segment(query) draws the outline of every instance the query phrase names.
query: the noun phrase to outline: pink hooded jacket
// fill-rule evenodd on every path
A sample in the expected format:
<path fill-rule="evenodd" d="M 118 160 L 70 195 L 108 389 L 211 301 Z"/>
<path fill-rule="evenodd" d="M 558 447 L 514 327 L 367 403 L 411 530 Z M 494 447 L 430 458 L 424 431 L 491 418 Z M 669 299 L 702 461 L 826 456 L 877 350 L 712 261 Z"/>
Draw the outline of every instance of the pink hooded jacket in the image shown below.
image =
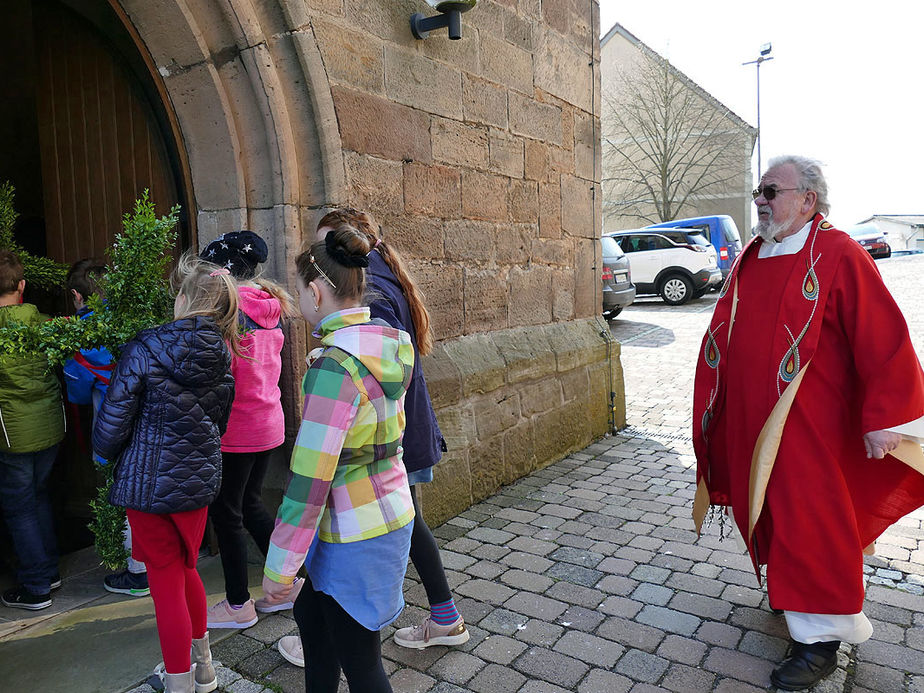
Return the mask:
<path fill-rule="evenodd" d="M 233 357 L 231 368 L 235 383 L 235 394 L 226 432 L 221 441 L 221 451 L 232 453 L 258 452 L 275 448 L 284 442 L 285 428 L 280 389 L 278 385 L 281 369 L 281 352 L 285 338 L 281 326 L 281 305 L 275 297 L 257 287 L 241 286 L 239 290 L 240 309 L 245 331 L 241 339 L 241 351 L 250 358 Z"/>

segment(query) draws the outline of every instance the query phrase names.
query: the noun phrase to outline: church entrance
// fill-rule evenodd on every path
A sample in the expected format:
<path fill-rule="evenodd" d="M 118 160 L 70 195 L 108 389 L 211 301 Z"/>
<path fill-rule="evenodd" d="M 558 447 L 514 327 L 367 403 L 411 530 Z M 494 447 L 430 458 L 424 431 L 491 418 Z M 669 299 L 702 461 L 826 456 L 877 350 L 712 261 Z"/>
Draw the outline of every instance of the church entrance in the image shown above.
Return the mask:
<path fill-rule="evenodd" d="M 0 84 L 0 179 L 15 185 L 18 217 L 14 235 L 29 252 L 69 264 L 86 257 L 102 259 L 121 227 L 122 214 L 131 210 L 135 201 L 147 188 L 159 214 L 180 203 L 179 247 L 188 247 L 194 235 L 195 214 L 189 214 L 193 202 L 185 154 L 179 146 L 175 118 L 166 103 L 162 84 L 142 52 L 137 39 L 118 5 L 104 0 L 5 0 L 1 14 L 8 28 L 0 49 L 4 78 Z M 53 501 L 62 553 L 93 543 L 86 526 L 97 479 L 89 454 L 91 412 L 87 406 L 68 410 L 68 430 L 53 475 Z M 74 313 L 63 290 L 40 293 L 27 287 L 26 301 L 38 304 L 43 312 L 54 315 Z M 9 564 L 12 552 L 5 528 L 0 531 L 0 559 Z"/>

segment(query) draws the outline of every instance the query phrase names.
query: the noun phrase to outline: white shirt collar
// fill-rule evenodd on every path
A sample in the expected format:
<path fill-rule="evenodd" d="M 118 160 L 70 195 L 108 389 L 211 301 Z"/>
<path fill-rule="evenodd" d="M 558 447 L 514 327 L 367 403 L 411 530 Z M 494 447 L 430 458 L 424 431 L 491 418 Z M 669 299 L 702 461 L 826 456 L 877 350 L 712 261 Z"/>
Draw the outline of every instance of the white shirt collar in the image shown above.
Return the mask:
<path fill-rule="evenodd" d="M 813 220 L 809 220 L 798 232 L 786 237 L 779 242 L 771 240 L 770 241 L 764 240 L 759 248 L 758 255 L 759 259 L 789 255 L 795 254 L 802 250 L 810 232 Z"/>

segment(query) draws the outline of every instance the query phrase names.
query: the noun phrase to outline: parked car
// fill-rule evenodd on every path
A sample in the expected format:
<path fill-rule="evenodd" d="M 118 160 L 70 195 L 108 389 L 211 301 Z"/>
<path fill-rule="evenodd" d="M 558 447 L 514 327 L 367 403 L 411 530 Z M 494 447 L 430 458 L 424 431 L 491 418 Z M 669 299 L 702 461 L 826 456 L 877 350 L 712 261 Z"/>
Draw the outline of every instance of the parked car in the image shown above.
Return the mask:
<path fill-rule="evenodd" d="M 846 230 L 847 233 L 875 258 L 887 258 L 891 256 L 892 252 L 884 234 L 874 224 L 861 224 Z"/>
<path fill-rule="evenodd" d="M 616 240 L 605 235 L 601 240 L 602 248 L 602 270 L 603 298 L 602 303 L 603 315 L 608 319 L 616 318 L 623 309 L 635 300 L 636 290 L 631 280 L 629 261 Z"/>
<path fill-rule="evenodd" d="M 707 238 L 716 249 L 718 265 L 722 272 L 723 279 L 728 275 L 735 260 L 742 249 L 740 234 L 734 221 L 729 215 L 716 215 L 672 220 L 652 225 L 646 228 L 680 228 L 694 230 Z"/>
<path fill-rule="evenodd" d="M 682 229 L 640 229 L 610 234 L 619 244 L 628 257 L 632 277 L 638 294 L 659 294 L 665 302 L 671 305 L 679 305 L 703 294 L 722 281 L 722 274 L 717 265 L 717 255 L 715 249 L 703 235 Z"/>

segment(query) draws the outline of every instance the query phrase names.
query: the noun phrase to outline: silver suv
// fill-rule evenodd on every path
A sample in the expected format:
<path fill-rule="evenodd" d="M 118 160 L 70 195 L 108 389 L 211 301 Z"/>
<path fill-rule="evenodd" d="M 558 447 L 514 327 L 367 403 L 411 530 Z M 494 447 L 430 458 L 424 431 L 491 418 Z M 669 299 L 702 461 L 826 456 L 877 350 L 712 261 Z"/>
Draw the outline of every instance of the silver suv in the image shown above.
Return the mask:
<path fill-rule="evenodd" d="M 692 298 L 701 296 L 722 281 L 722 274 L 717 264 L 717 256 L 714 246 L 701 234 L 682 229 L 642 229 L 609 234 L 618 242 L 629 259 L 632 277 L 638 294 L 659 294 L 665 302 L 671 305 L 682 305 Z"/>

